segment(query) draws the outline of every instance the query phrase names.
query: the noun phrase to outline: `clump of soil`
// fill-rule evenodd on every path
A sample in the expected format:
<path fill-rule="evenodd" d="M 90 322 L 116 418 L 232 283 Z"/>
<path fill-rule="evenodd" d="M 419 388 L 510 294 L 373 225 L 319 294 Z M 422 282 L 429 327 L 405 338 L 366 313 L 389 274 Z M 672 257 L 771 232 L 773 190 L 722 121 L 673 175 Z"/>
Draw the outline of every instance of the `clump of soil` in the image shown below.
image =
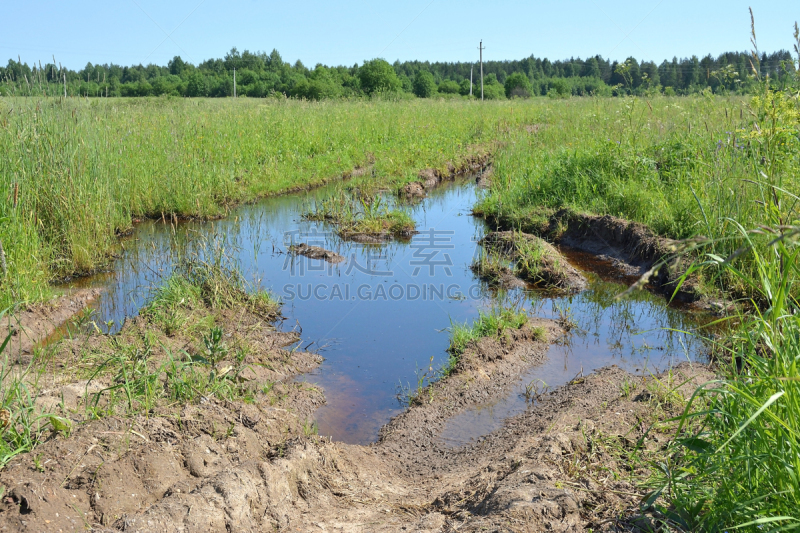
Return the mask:
<path fill-rule="evenodd" d="M 476 178 L 476 186 L 481 189 L 487 189 L 491 188 L 491 184 L 492 168 L 488 167 L 487 169 L 481 171 Z"/>
<path fill-rule="evenodd" d="M 195 402 L 161 406 L 134 416 L 107 416 L 77 424 L 71 434 L 55 433 L 33 452 L 15 457 L 0 474 L 7 493 L 0 503 L 0 526 L 15 531 L 71 531 L 91 528 L 100 531 L 150 532 L 155 531 L 365 531 L 540 531 L 611 530 L 636 507 L 642 491 L 630 482 L 632 474 L 622 451 L 641 438 L 654 418 L 669 416 L 680 405 L 669 405 L 671 396 L 660 394 L 656 380 L 645 381 L 612 366 L 538 398 L 527 412 L 508 421 L 505 427 L 469 446 L 449 449 L 438 437 L 447 418 L 507 393 L 527 369 L 545 360 L 548 345 L 541 332 L 554 339 L 561 332 L 553 321 L 531 321 L 519 330 L 507 330 L 503 336 L 478 339 L 468 346 L 449 375 L 419 392 L 407 410 L 382 428 L 379 442 L 367 447 L 334 443 L 315 435 L 307 420 L 321 400 L 320 392 L 284 379 L 275 384 L 270 395 L 235 401 L 211 397 Z M 265 343 L 254 349 L 265 369 L 287 376 L 308 367 L 301 354 L 268 347 L 274 334 L 278 345 L 288 339 L 250 319 L 242 321 L 237 333 L 261 337 Z M 684 365 L 670 375 L 676 383 L 690 380 L 678 391 L 687 396 L 694 382 L 707 379 L 700 367 Z M 665 436 L 651 432 L 644 444 L 657 448 Z M 131 334 L 144 323 L 126 330 Z"/>
<path fill-rule="evenodd" d="M 520 278 L 535 285 L 551 288 L 574 291 L 579 291 L 586 288 L 586 280 L 554 247 L 545 241 L 533 235 L 511 231 L 489 233 L 479 242 L 487 250 L 510 258 L 516 262 L 513 273 Z M 505 271 L 501 269 L 496 273 L 502 278 L 507 278 L 511 271 Z"/>
<path fill-rule="evenodd" d="M 101 289 L 79 289 L 57 298 L 53 301 L 30 306 L 23 310 L 7 314 L 0 324 L 0 344 L 11 332 L 11 339 L 7 349 L 13 353 L 27 356 L 38 343 L 52 334 L 61 326 L 76 315 L 80 313 L 101 294 Z"/>
<path fill-rule="evenodd" d="M 613 262 L 625 276 L 643 276 L 642 283 L 663 294 L 683 302 L 699 302 L 707 297 L 696 276 L 690 276 L 675 293 L 678 283 L 688 265 L 688 259 L 681 254 L 680 243 L 657 235 L 645 225 L 611 216 L 590 215 L 566 209 L 555 211 L 542 209 L 504 215 L 499 217 L 479 212 L 473 214 L 483 217 L 498 230 L 509 230 L 516 229 L 544 237 L 552 242 L 590 253 Z"/>
<path fill-rule="evenodd" d="M 473 155 L 460 162 L 458 167 L 451 162 L 447 162 L 445 170 L 441 170 L 432 168 L 427 168 L 419 171 L 416 181 L 405 184 L 401 190 L 401 195 L 407 198 L 423 198 L 427 192 L 438 187 L 445 181 L 451 181 L 462 175 L 475 172 L 481 172 L 481 176 L 488 175 L 489 162 L 491 154 L 485 152 Z"/>
<path fill-rule="evenodd" d="M 500 287 L 508 290 L 529 287 L 526 283 L 516 275 L 510 267 L 498 261 L 484 260 L 479 260 L 470 265 L 471 270 L 482 280 L 491 285 Z"/>
<path fill-rule="evenodd" d="M 310 246 L 305 243 L 300 243 L 289 247 L 290 252 L 296 255 L 302 255 L 311 259 L 323 260 L 333 264 L 342 262 L 346 259 L 335 252 L 327 250 L 321 247 L 315 246 Z"/>

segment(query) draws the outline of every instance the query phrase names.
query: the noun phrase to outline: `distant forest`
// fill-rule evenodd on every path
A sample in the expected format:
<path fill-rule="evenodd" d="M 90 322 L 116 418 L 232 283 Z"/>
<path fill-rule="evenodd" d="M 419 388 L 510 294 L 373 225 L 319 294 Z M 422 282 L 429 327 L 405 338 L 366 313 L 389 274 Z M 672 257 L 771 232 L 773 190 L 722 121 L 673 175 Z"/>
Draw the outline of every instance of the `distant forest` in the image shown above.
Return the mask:
<path fill-rule="evenodd" d="M 361 65 L 328 67 L 321 64 L 309 69 L 299 60 L 293 64 L 284 61 L 278 51 L 254 53 L 233 48 L 224 58 L 207 60 L 196 66 L 176 55 L 165 67 L 153 64 L 130 66 L 89 63 L 80 71 L 65 69 L 54 63 L 30 65 L 10 59 L 6 67 L 0 67 L 0 95 L 64 95 L 94 97 L 176 96 L 195 97 L 229 97 L 234 95 L 234 68 L 237 95 L 251 97 L 283 96 L 316 100 L 328 98 L 368 96 L 378 93 L 424 97 L 457 97 L 470 95 L 470 72 L 472 68 L 473 94 L 480 98 L 479 63 L 405 61 L 391 64 L 381 59 L 370 60 Z M 554 97 L 597 95 L 651 94 L 684 95 L 710 90 L 714 93 L 746 93 L 755 85 L 755 72 L 780 86 L 793 76 L 796 68 L 790 51 L 769 54 L 754 55 L 746 52 L 733 52 L 712 56 L 665 60 L 659 64 L 628 58 L 625 62 L 610 61 L 600 56 L 554 61 L 534 57 L 510 61 L 485 61 L 484 66 L 484 96 L 490 99 L 547 95 Z"/>

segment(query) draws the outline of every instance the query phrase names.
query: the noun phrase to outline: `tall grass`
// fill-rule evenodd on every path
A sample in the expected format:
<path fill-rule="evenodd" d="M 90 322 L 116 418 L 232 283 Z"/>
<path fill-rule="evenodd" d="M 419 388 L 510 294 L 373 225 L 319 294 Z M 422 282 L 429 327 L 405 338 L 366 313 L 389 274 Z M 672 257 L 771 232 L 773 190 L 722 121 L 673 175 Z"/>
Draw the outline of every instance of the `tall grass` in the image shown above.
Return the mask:
<path fill-rule="evenodd" d="M 707 252 L 723 256 L 735 250 L 741 241 L 737 226 L 754 227 L 766 223 L 768 203 L 776 188 L 796 191 L 800 181 L 800 139 L 798 135 L 798 97 L 772 91 L 764 91 L 753 99 L 716 97 L 636 99 L 585 99 L 578 102 L 555 102 L 542 106 L 540 127 L 521 134 L 496 157 L 492 191 L 475 209 L 505 226 L 536 232 L 544 215 L 563 208 L 603 215 L 616 216 L 644 223 L 662 236 L 680 239 L 703 235 L 714 242 Z M 747 287 L 724 272 L 706 273 L 710 283 L 741 296 Z M 800 218 L 795 202 L 786 200 L 784 223 Z M 756 239 L 761 246 L 769 239 Z"/>
<path fill-rule="evenodd" d="M 415 230 L 415 222 L 407 210 L 397 208 L 392 203 L 379 193 L 375 194 L 360 192 L 349 193 L 343 190 L 339 191 L 308 208 L 303 217 L 309 220 L 326 221 L 337 226 L 339 234 L 344 237 L 359 235 L 381 236 L 388 235 L 400 238 L 411 236 Z"/>
<path fill-rule="evenodd" d="M 653 490 L 646 503 L 654 507 L 663 523 L 687 531 L 719 531 L 729 528 L 757 531 L 800 530 L 800 348 L 800 304 L 793 295 L 800 276 L 799 227 L 775 230 L 773 242 L 763 255 L 747 235 L 747 249 L 758 275 L 753 277 L 720 258 L 710 260 L 707 266 L 724 267 L 761 295 L 760 301 L 767 303 L 762 312 L 739 317 L 742 323 L 724 344 L 724 357 L 720 362 L 723 378 L 697 390 L 679 420 L 678 436 L 667 449 L 667 459 L 656 466 L 648 483 Z M 658 504 L 661 496 L 668 504 Z"/>
<path fill-rule="evenodd" d="M 137 216 L 211 216 L 224 214 L 231 205 L 264 195 L 315 185 L 350 172 L 356 167 L 374 166 L 366 178 L 390 183 L 412 179 L 421 167 L 445 168 L 446 162 L 465 158 L 478 145 L 489 148 L 517 125 L 529 122 L 533 110 L 501 102 L 482 106 L 468 102 L 376 101 L 312 102 L 263 100 L 118 99 L 114 100 L 0 98 L 0 235 L 8 260 L 8 273 L 0 281 L 0 305 L 46 298 L 49 281 L 58 276 L 95 269 L 116 247 L 116 233 L 128 230 Z"/>

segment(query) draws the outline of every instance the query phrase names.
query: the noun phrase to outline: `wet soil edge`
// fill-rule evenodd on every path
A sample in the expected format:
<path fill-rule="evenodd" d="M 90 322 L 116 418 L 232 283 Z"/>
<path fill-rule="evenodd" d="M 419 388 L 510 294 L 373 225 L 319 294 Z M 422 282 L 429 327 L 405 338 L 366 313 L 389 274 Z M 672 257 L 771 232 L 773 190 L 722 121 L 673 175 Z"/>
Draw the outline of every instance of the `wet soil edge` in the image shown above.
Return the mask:
<path fill-rule="evenodd" d="M 649 279 L 647 286 L 656 292 L 684 303 L 697 303 L 708 298 L 696 278 L 690 277 L 676 290 L 680 279 L 688 265 L 688 258 L 676 255 L 678 241 L 659 236 L 646 225 L 607 215 L 603 216 L 580 213 L 567 209 L 563 209 L 549 215 L 544 222 L 523 224 L 522 230 L 547 239 L 557 245 L 565 245 L 571 248 L 607 258 L 618 264 L 623 271 L 633 271 L 642 276 L 659 263 L 665 262 Z M 480 216 L 493 228 L 500 231 L 520 229 L 520 222 L 504 216 L 488 215 L 475 212 L 475 216 Z"/>
<path fill-rule="evenodd" d="M 58 297 L 51 301 L 32 305 L 22 310 L 8 313 L 0 321 L 0 345 L 4 341 L 8 334 L 11 333 L 10 341 L 6 349 L 14 356 L 30 354 L 36 345 L 49 337 L 73 318 L 99 297 L 102 292 L 99 288 L 72 290 L 67 294 Z"/>

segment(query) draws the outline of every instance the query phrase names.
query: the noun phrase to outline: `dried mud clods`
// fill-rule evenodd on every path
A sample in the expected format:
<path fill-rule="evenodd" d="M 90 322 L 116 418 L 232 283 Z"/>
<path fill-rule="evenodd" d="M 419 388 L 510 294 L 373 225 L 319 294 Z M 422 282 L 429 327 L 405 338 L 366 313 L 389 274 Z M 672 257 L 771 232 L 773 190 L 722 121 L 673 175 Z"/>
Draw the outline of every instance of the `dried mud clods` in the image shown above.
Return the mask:
<path fill-rule="evenodd" d="M 290 479 L 284 478 L 285 468 L 280 460 L 271 463 L 270 457 L 280 458 L 291 443 L 305 443 L 304 425 L 320 402 L 320 395 L 295 386 L 280 386 L 278 391 L 284 398 L 274 405 L 236 405 L 212 399 L 198 405 L 180 406 L 131 419 L 115 417 L 92 421 L 78 428 L 67 438 L 55 436 L 29 454 L 14 459 L 0 475 L 0 481 L 6 490 L 0 505 L 0 530 L 27 532 L 109 531 L 144 532 L 169 531 L 211 532 L 272 530 L 286 521 L 286 513 L 280 506 L 281 498 L 290 501 Z M 271 496 L 276 504 L 269 505 Z"/>
<path fill-rule="evenodd" d="M 585 277 L 567 261 L 556 248 L 536 236 L 520 232 L 507 231 L 489 233 L 479 242 L 488 253 L 473 264 L 472 268 L 483 278 L 509 288 L 518 287 L 522 281 L 544 288 L 577 292 L 585 289 L 587 285 Z M 509 261 L 514 263 L 513 268 L 508 265 Z"/>
<path fill-rule="evenodd" d="M 451 162 L 447 162 L 445 170 L 441 170 L 432 168 L 427 168 L 420 171 L 417 176 L 417 180 L 404 185 L 401 191 L 401 195 L 409 199 L 425 197 L 427 192 L 440 186 L 442 182 L 455 179 L 456 177 L 471 173 L 480 172 L 477 180 L 480 185 L 482 176 L 488 178 L 490 171 L 489 161 L 490 157 L 490 153 L 472 155 L 457 166 Z"/>
<path fill-rule="evenodd" d="M 301 255 L 312 259 L 323 260 L 330 263 L 335 264 L 342 262 L 346 259 L 335 252 L 316 246 L 310 246 L 305 243 L 300 243 L 289 247 L 290 252 L 295 255 Z"/>
<path fill-rule="evenodd" d="M 310 384 L 291 381 L 295 375 L 315 369 L 323 360 L 316 354 L 282 348 L 299 340 L 295 333 L 275 331 L 252 300 L 238 300 L 225 307 L 208 307 L 198 299 L 174 308 L 157 305 L 147 308 L 115 335 L 85 335 L 63 340 L 49 348 L 49 364 L 55 367 L 52 377 L 47 371 L 40 379 L 36 408 L 62 422 L 31 452 L 15 456 L 0 473 L 5 495 L 0 502 L 0 531 L 225 531 L 257 531 L 276 528 L 286 520 L 279 507 L 273 506 L 267 518 L 256 511 L 267 509 L 268 495 L 285 494 L 270 481 L 281 478 L 283 466 L 270 464 L 270 458 L 283 456 L 290 442 L 306 442 L 313 436 L 313 413 L 325 402 L 323 392 Z"/>

